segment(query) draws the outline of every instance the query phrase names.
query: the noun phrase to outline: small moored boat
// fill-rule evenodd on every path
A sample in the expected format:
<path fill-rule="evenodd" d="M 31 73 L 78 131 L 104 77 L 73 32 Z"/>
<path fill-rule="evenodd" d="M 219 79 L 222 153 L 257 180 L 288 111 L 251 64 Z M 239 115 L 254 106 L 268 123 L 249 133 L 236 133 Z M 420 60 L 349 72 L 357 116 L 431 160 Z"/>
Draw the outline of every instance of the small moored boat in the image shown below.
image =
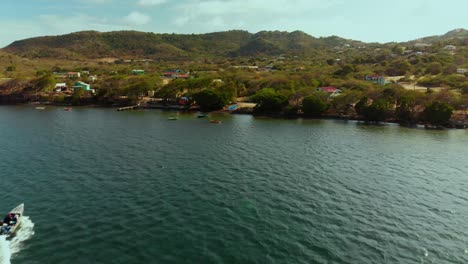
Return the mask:
<path fill-rule="evenodd" d="M 200 114 L 196 116 L 199 118 L 204 118 L 208 116 L 207 114 Z"/>
<path fill-rule="evenodd" d="M 37 110 L 44 110 L 47 108 L 43 106 L 39 106 L 34 108 Z"/>
<path fill-rule="evenodd" d="M 174 121 L 179 119 L 176 117 L 169 117 L 168 120 Z"/>
<path fill-rule="evenodd" d="M 210 120 L 211 123 L 217 123 L 218 124 L 222 122 L 219 120 Z"/>
<path fill-rule="evenodd" d="M 70 111 L 73 109 L 70 107 L 65 107 L 64 110 L 66 111 Z"/>
<path fill-rule="evenodd" d="M 10 211 L 1 222 L 0 233 L 0 235 L 6 236 L 7 238 L 10 237 L 15 234 L 15 233 L 20 226 L 24 211 L 24 204 L 20 204 L 20 205 Z"/>

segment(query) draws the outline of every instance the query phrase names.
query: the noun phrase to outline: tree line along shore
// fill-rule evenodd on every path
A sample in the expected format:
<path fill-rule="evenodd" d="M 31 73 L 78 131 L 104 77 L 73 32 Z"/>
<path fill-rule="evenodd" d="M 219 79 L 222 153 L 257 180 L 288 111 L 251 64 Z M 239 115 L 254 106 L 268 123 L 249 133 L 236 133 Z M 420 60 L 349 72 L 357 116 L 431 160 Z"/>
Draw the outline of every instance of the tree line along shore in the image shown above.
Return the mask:
<path fill-rule="evenodd" d="M 423 124 L 433 127 L 468 127 L 468 41 L 461 39 L 430 45 L 409 44 L 405 46 L 398 44 L 381 45 L 377 48 L 367 48 L 344 46 L 328 50 L 311 57 L 292 56 L 285 54 L 242 57 L 218 57 L 172 61 L 135 59 L 81 60 L 29 59 L 0 51 L 0 66 L 4 69 L 0 74 L 0 104 L 13 104 L 37 102 L 71 106 L 84 105 L 95 105 L 111 107 L 138 105 L 149 108 L 154 107 L 208 111 L 222 110 L 235 103 L 240 103 L 232 112 L 274 116 L 331 117 L 357 119 L 375 123 L 389 121 L 408 125 Z"/>

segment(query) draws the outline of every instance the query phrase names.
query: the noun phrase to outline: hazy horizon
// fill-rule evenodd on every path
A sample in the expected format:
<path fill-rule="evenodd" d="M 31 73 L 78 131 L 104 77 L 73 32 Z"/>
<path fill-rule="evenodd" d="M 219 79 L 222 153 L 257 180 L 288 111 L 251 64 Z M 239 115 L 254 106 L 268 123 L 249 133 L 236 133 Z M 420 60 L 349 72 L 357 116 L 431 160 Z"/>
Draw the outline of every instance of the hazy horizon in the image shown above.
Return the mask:
<path fill-rule="evenodd" d="M 79 31 L 92 30 L 103 32 L 126 30 L 160 33 L 199 34 L 237 29 L 253 32 L 278 30 L 290 32 L 300 30 L 314 37 L 339 36 L 344 38 L 368 42 L 403 42 L 434 35 L 442 35 L 451 30 L 468 27 L 468 20 L 464 12 L 468 7 L 468 2 L 460 0 L 416 0 L 408 2 L 402 0 L 386 1 L 357 0 L 352 2 L 343 0 L 320 1 L 316 0 L 296 0 L 292 1 L 280 0 L 273 2 L 262 0 L 182 0 L 178 1 L 168 0 L 129 0 L 125 1 L 109 0 L 72 0 L 65 2 L 50 0 L 25 0 L 21 2 L 8 1 L 0 4 L 0 9 L 4 10 L 0 22 L 5 30 L 0 32 L 0 47 L 4 47 L 17 40 L 35 37 L 66 34 Z"/>

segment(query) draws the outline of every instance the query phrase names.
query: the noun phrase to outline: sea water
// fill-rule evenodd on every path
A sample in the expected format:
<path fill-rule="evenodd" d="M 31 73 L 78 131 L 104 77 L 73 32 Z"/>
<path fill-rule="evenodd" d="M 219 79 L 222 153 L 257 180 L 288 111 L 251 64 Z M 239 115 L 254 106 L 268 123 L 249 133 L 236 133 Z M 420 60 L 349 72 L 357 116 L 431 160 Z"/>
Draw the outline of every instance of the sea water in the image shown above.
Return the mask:
<path fill-rule="evenodd" d="M 34 235 L 34 224 L 28 216 L 24 216 L 21 221 L 21 226 L 17 230 L 13 237 L 7 241 L 6 236 L 0 236 L 0 264 L 7 264 L 11 263 L 10 260 L 12 256 L 19 253 L 25 245 L 25 242 L 29 239 Z"/>
<path fill-rule="evenodd" d="M 167 121 L 174 112 L 154 111 L 118 112 L 112 109 L 75 108 L 71 111 L 50 107 L 42 111 L 29 107 L 0 107 L 0 212 L 4 214 L 19 204 L 25 202 L 25 213 L 35 224 L 25 222 L 16 239 L 2 243 L 3 260 L 14 264 L 49 263 L 370 263 L 468 263 L 467 245 L 468 193 L 468 132 L 464 130 L 438 131 L 406 128 L 393 125 L 370 126 L 355 122 L 324 120 L 290 120 L 211 114 L 208 119 L 197 118 L 195 113 L 180 113 L 177 121 Z M 222 120 L 222 124 L 211 124 L 210 119 Z"/>

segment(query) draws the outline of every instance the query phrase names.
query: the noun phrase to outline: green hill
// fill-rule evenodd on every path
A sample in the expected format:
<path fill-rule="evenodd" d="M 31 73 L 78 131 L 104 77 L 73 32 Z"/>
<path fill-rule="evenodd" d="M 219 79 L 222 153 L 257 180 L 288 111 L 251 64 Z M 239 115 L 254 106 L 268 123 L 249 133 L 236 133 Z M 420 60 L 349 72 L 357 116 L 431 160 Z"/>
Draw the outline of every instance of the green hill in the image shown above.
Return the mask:
<path fill-rule="evenodd" d="M 311 54 L 315 49 L 330 46 L 329 39 L 325 38 L 318 39 L 299 31 L 292 32 L 264 31 L 254 34 L 244 31 L 235 30 L 231 31 L 202 34 L 160 34 L 131 31 L 122 31 L 101 33 L 94 31 L 85 31 L 59 36 L 52 36 L 40 37 L 16 41 L 2 50 L 24 57 L 34 58 L 78 59 L 115 57 L 124 59 L 128 58 L 167 59 L 202 58 L 218 56 L 234 57 L 245 56 L 280 55 L 280 54 L 301 55 Z M 349 41 L 338 38 L 341 44 Z"/>
<path fill-rule="evenodd" d="M 16 41 L 1 50 L 25 58 L 51 58 L 61 60 L 78 60 L 108 58 L 170 60 L 191 60 L 221 57 L 227 58 L 238 57 L 244 57 L 277 56 L 282 55 L 306 58 L 316 57 L 318 53 L 324 57 L 331 56 L 340 50 L 365 46 L 374 48 L 387 46 L 384 44 L 374 43 L 370 44 L 342 38 L 336 36 L 316 38 L 301 31 L 288 32 L 280 31 L 262 31 L 255 34 L 239 30 L 201 34 L 160 34 L 131 31 L 102 32 L 92 31 L 86 31 L 57 36 L 47 36 Z M 443 35 L 427 37 L 399 44 L 409 46 L 422 42 L 426 43 L 451 44 L 465 46 L 468 42 L 468 31 L 464 29 L 456 29 Z"/>

